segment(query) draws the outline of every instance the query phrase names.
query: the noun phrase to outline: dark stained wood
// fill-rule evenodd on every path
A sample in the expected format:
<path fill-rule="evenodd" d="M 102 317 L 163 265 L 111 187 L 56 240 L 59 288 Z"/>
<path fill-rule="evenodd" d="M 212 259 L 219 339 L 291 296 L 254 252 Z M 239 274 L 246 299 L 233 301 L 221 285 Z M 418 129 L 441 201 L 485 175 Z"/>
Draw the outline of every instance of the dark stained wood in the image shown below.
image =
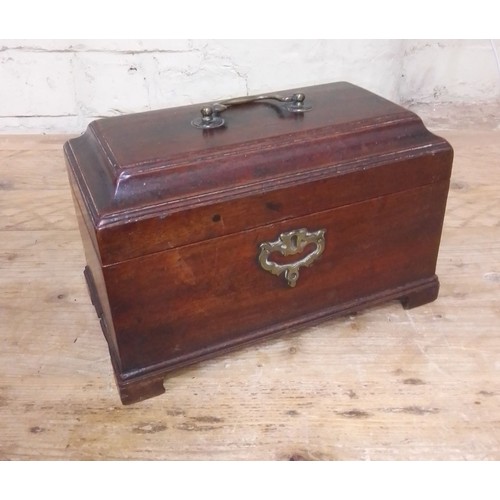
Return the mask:
<path fill-rule="evenodd" d="M 211 239 L 241 231 L 251 227 L 275 223 L 388 194 L 449 179 L 451 162 L 449 150 L 441 153 L 421 155 L 387 164 L 379 164 L 374 161 L 367 164 L 366 168 L 348 172 L 342 175 L 263 193 L 258 193 L 242 198 L 158 216 L 107 226 L 98 230 L 96 236 L 101 253 L 103 265 L 110 264 L 188 244 Z M 122 244 L 125 238 L 128 245 Z"/>
<path fill-rule="evenodd" d="M 119 390 L 121 400 L 123 404 L 131 404 L 139 402 L 149 398 L 161 395 L 165 392 L 164 383 L 164 373 L 159 373 L 140 378 L 130 381 L 125 381 L 120 377 L 115 375 L 116 382 Z"/>
<path fill-rule="evenodd" d="M 199 105 L 96 121 L 82 137 L 67 142 L 65 150 L 87 261 L 86 279 L 108 343 L 122 401 L 127 404 L 163 393 L 163 376 L 172 370 L 263 338 L 394 298 L 408 309 L 436 299 L 439 287 L 435 271 L 454 152 L 447 142 L 429 133 L 415 114 L 357 87 L 342 83 L 304 89 L 315 109 L 299 119 L 284 114 L 277 117 L 275 108 L 257 105 L 231 110 L 227 129 L 203 132 L 188 125 Z M 283 278 L 264 271 L 258 264 L 259 243 L 275 240 L 281 233 L 304 227 L 310 230 L 326 229 L 326 248 L 321 258 L 310 267 L 301 269 L 298 285 L 291 289 Z"/>
<path fill-rule="evenodd" d="M 227 127 L 209 131 L 202 131 L 191 126 L 190 121 L 199 114 L 200 105 L 196 105 L 99 120 L 92 123 L 84 135 L 65 144 L 66 155 L 95 227 L 99 228 L 157 216 L 165 217 L 177 211 L 215 204 L 314 181 L 318 181 L 383 164 L 451 151 L 448 143 L 428 132 L 416 114 L 347 82 L 303 88 L 314 108 L 303 115 L 288 113 L 277 116 L 273 107 L 256 104 L 228 110 Z M 419 181 L 423 184 L 433 182 L 433 175 L 440 175 L 437 167 L 435 172 L 421 172 Z M 281 93 L 289 94 L 298 89 L 291 89 Z"/>
<path fill-rule="evenodd" d="M 400 297 L 399 299 L 404 309 L 411 309 L 425 304 L 433 301 L 437 299 L 439 291 L 439 281 L 436 279 L 431 286 L 425 285 L 421 287 L 417 287 L 409 293 L 404 296 Z"/>
<path fill-rule="evenodd" d="M 444 208 L 443 198 L 449 186 L 444 183 L 377 198 L 296 219 L 154 254 L 103 268 L 119 344 L 118 348 L 123 370 L 132 373 L 145 367 L 165 363 L 176 364 L 178 360 L 196 356 L 207 349 L 214 351 L 235 338 L 250 335 L 292 318 L 321 313 L 325 309 L 382 291 L 433 276 Z M 280 233 L 301 227 L 315 229 L 326 228 L 326 248 L 321 258 L 310 267 L 301 270 L 297 287 L 290 288 L 283 277 L 276 277 L 260 268 L 257 261 L 259 243 L 274 240 Z M 437 208 L 434 200 L 441 200 Z"/>

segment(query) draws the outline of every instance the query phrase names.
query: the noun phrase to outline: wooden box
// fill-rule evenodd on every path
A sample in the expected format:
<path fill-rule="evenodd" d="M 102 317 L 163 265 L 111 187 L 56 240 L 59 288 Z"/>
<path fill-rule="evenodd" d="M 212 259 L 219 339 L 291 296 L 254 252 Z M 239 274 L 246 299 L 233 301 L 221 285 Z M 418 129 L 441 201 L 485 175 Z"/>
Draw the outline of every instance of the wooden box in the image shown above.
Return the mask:
<path fill-rule="evenodd" d="M 385 301 L 399 299 L 407 309 L 436 299 L 439 286 L 435 271 L 454 151 L 447 142 L 427 131 L 418 116 L 374 94 L 347 83 L 335 83 L 281 92 L 277 95 L 235 99 L 204 107 L 200 116 L 200 104 L 93 121 L 83 135 L 66 143 L 64 149 L 87 262 L 85 277 L 106 338 L 122 402 L 131 403 L 163 393 L 164 375 L 175 369 L 292 328 L 302 327 Z"/>

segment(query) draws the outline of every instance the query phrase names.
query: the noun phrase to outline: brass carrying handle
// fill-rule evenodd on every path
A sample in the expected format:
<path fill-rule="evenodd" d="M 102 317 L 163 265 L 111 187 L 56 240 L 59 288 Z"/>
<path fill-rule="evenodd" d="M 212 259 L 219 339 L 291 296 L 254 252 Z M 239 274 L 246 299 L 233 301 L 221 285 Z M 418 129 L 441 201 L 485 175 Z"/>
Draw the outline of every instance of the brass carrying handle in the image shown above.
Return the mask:
<path fill-rule="evenodd" d="M 309 267 L 323 252 L 325 248 L 325 229 L 311 232 L 304 228 L 290 231 L 291 232 L 282 233 L 277 240 L 270 242 L 264 242 L 259 245 L 260 252 L 258 259 L 259 263 L 263 269 L 279 277 L 284 271 L 287 282 L 290 287 L 295 287 L 299 277 L 299 271 L 300 267 Z M 273 252 L 278 252 L 285 256 L 294 255 L 302 252 L 309 244 L 313 244 L 317 247 L 310 253 L 293 263 L 279 264 L 268 259 Z"/>
<path fill-rule="evenodd" d="M 285 109 L 293 113 L 303 113 L 313 108 L 305 103 L 305 95 L 302 93 L 296 93 L 290 96 L 282 96 L 278 94 L 265 94 L 240 97 L 219 101 L 203 107 L 200 111 L 202 116 L 191 121 L 192 127 L 203 129 L 210 129 L 222 127 L 226 121 L 219 115 L 229 108 L 234 106 L 257 102 L 267 100 L 275 100 L 281 102 L 286 103 Z"/>

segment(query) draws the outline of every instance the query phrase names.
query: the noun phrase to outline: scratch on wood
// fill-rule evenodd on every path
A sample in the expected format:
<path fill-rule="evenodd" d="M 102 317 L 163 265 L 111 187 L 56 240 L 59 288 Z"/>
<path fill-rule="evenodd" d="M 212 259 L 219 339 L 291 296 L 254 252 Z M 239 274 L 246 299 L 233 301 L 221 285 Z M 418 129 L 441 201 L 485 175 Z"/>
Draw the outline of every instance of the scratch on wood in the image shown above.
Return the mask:
<path fill-rule="evenodd" d="M 468 190 L 469 186 L 468 183 L 467 183 L 463 181 L 453 181 L 452 183 L 451 181 L 450 187 L 451 189 L 460 191 L 464 190 Z"/>
<path fill-rule="evenodd" d="M 219 429 L 221 428 L 221 426 L 211 425 L 197 425 L 193 423 L 184 422 L 174 427 L 178 430 L 189 431 L 197 431 L 195 432 L 203 431 L 207 431 Z"/>
<path fill-rule="evenodd" d="M 167 410 L 166 413 L 169 416 L 184 416 L 185 414 L 186 413 L 182 410 L 178 409 L 169 409 L 171 410 Z"/>
<path fill-rule="evenodd" d="M 286 454 L 283 458 L 289 461 L 323 461 L 321 460 L 329 461 L 338 459 L 334 456 L 329 454 L 329 455 L 319 452 L 299 449 L 299 450 Z"/>
<path fill-rule="evenodd" d="M 407 406 L 405 407 L 400 407 L 382 408 L 381 411 L 388 413 L 403 413 L 417 415 L 435 414 L 439 413 L 439 409 L 434 407 L 428 408 L 417 406 Z"/>
<path fill-rule="evenodd" d="M 482 390 L 477 393 L 484 396 L 493 396 L 496 394 L 493 392 L 488 391 L 484 390 Z"/>
<path fill-rule="evenodd" d="M 422 380 L 418 378 L 408 378 L 404 380 L 403 381 L 402 383 L 406 385 L 424 385 L 427 383 Z"/>
<path fill-rule="evenodd" d="M 14 185 L 12 182 L 4 180 L 0 181 L 0 190 L 12 190 L 14 186 Z"/>
<path fill-rule="evenodd" d="M 273 432 L 278 430 L 278 427 L 274 424 L 265 424 L 264 427 L 264 432 Z"/>
<path fill-rule="evenodd" d="M 189 417 L 193 420 L 197 422 L 206 423 L 220 423 L 224 422 L 224 419 L 222 418 L 217 417 L 213 416 L 199 416 L 197 417 Z"/>
<path fill-rule="evenodd" d="M 152 434 L 160 432 L 167 430 L 167 426 L 163 424 L 159 423 L 143 423 L 136 426 L 131 431 L 137 434 Z"/>
<path fill-rule="evenodd" d="M 488 272 L 483 275 L 483 277 L 486 281 L 495 282 L 500 282 L 500 273 L 496 272 Z"/>
<path fill-rule="evenodd" d="M 449 376 L 447 375 L 449 374 L 442 370 L 440 366 L 430 358 L 426 351 L 418 341 L 414 338 L 413 341 L 415 345 L 421 353 L 430 366 L 435 368 L 438 372 L 445 376 Z M 415 328 L 415 333 L 418 333 Z M 413 321 L 411 320 L 412 325 L 413 325 Z"/>
<path fill-rule="evenodd" d="M 418 334 L 418 331 L 416 326 L 413 320 L 411 313 L 407 310 L 405 310 L 406 315 L 411 326 L 413 331 L 417 334 Z M 419 347 L 420 349 L 420 346 Z"/>
<path fill-rule="evenodd" d="M 39 426 L 34 426 L 30 428 L 30 433 L 37 434 L 44 432 L 46 429 L 43 428 Z"/>
<path fill-rule="evenodd" d="M 337 415 L 342 416 L 348 418 L 367 418 L 371 416 L 369 413 L 362 410 L 357 409 L 354 409 L 345 411 L 337 412 L 336 413 Z"/>

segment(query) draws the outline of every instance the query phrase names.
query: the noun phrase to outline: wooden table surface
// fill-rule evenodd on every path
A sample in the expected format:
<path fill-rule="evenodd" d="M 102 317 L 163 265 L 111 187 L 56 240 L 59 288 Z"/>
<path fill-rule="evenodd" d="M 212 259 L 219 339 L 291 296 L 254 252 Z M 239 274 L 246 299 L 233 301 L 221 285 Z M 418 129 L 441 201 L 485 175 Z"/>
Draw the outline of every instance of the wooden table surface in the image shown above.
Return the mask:
<path fill-rule="evenodd" d="M 82 276 L 84 258 L 63 161 L 62 136 L 0 136 L 0 459 L 355 459 L 500 459 L 500 131 L 451 131 L 438 131 L 455 147 L 455 162 L 438 266 L 442 290 L 437 302 L 406 312 L 395 302 L 332 321 L 186 369 L 165 381 L 167 394 L 126 408 L 121 405 L 114 383 L 108 352 Z"/>

